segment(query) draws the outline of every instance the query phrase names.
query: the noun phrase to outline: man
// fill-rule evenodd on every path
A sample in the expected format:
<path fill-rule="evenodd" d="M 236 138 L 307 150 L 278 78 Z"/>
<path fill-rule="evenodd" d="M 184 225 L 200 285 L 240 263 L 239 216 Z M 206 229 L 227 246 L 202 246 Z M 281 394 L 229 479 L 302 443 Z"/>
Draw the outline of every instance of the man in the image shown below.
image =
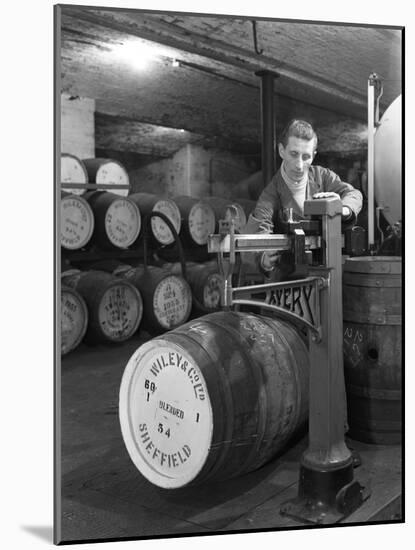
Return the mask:
<path fill-rule="evenodd" d="M 283 220 L 287 221 L 287 212 L 292 209 L 292 220 L 298 220 L 304 217 L 303 206 L 306 199 L 314 198 L 339 197 L 343 203 L 342 221 L 347 224 L 353 224 L 362 207 L 362 194 L 348 183 L 342 182 L 337 174 L 328 169 L 318 166 L 313 166 L 312 163 L 317 151 L 317 136 L 311 125 L 307 121 L 293 119 L 282 133 L 278 146 L 279 153 L 282 160 L 281 167 L 261 194 L 255 208 L 248 221 L 246 232 L 251 233 L 263 232 L 268 233 L 279 232 L 279 226 Z M 266 272 L 273 271 L 278 253 L 264 253 L 261 258 L 260 267 Z"/>

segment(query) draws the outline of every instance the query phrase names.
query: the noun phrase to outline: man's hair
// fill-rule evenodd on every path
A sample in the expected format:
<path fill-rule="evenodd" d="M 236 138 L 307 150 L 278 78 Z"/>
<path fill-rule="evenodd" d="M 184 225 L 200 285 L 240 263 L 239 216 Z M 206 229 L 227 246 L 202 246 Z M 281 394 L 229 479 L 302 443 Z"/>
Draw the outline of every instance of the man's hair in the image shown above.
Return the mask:
<path fill-rule="evenodd" d="M 281 134 L 279 141 L 285 148 L 288 143 L 289 137 L 294 137 L 305 140 L 309 141 L 313 139 L 315 140 L 314 149 L 318 148 L 317 147 L 317 136 L 312 126 L 308 122 L 301 120 L 296 119 L 292 119 L 284 129 Z"/>

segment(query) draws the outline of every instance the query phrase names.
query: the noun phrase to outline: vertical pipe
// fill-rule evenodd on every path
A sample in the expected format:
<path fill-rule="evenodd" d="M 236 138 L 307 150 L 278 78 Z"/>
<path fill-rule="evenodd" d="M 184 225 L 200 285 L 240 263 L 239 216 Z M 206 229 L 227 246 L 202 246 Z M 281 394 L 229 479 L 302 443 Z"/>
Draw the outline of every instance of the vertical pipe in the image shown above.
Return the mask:
<path fill-rule="evenodd" d="M 262 137 L 261 141 L 262 145 L 261 149 L 263 181 L 264 187 L 269 183 L 275 172 L 276 168 L 276 136 L 275 125 L 274 102 L 274 78 L 280 76 L 267 70 L 262 70 L 254 73 L 261 78 L 260 95 L 261 119 L 261 129 Z"/>
<path fill-rule="evenodd" d="M 374 250 L 374 131 L 375 127 L 374 120 L 374 102 L 375 82 L 377 78 L 377 74 L 370 74 L 368 82 L 368 164 L 367 168 L 368 172 L 368 246 L 369 253 Z"/>

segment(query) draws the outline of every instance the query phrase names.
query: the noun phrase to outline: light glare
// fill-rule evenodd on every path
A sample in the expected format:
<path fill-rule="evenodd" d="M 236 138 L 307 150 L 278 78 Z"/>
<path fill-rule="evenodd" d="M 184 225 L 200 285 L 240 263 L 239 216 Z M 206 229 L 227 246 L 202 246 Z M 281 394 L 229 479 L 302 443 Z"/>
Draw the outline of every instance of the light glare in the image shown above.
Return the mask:
<path fill-rule="evenodd" d="M 147 67 L 149 63 L 157 57 L 160 53 L 157 48 L 140 42 L 126 42 L 115 49 L 114 51 L 118 57 L 124 60 L 137 69 L 143 69 Z"/>

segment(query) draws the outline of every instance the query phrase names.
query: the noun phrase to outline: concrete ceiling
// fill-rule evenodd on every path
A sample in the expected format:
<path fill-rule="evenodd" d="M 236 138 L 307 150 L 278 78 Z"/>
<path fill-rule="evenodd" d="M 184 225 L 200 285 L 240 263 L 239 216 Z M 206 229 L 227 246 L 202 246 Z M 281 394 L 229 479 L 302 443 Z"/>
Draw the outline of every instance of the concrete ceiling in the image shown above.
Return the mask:
<path fill-rule="evenodd" d="M 292 117 L 307 117 L 317 128 L 345 121 L 365 122 L 367 115 L 367 83 L 369 74 L 376 72 L 385 84 L 380 106 L 382 112 L 401 92 L 401 30 L 394 28 L 375 28 L 261 20 L 253 21 L 247 18 L 190 15 L 130 10 L 108 10 L 71 6 L 61 6 L 60 39 L 61 79 L 62 91 L 71 95 L 96 99 L 96 147 L 158 157 L 168 156 L 188 142 L 231 149 L 244 153 L 260 151 L 260 80 L 255 71 L 267 70 L 280 75 L 275 80 L 275 104 L 277 131 Z M 146 68 L 137 68 L 124 52 L 134 46 L 145 46 L 153 55 Z M 140 60 L 143 54 L 135 54 L 135 60 Z M 255 51 L 254 30 L 257 41 Z"/>

